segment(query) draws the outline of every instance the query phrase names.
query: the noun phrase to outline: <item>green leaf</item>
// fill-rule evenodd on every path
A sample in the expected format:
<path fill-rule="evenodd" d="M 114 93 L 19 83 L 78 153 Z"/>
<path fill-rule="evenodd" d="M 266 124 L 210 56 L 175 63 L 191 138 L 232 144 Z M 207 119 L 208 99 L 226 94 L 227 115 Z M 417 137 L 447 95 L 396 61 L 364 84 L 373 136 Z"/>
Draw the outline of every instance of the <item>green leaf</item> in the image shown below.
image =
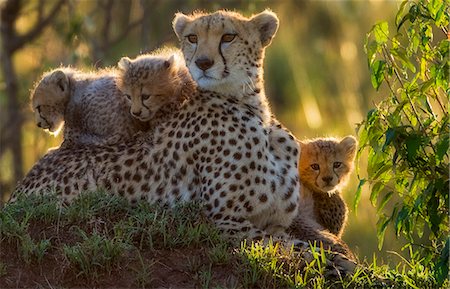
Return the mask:
<path fill-rule="evenodd" d="M 396 132 L 395 129 L 391 128 L 389 128 L 386 132 L 386 138 L 385 142 L 382 147 L 383 153 L 388 145 L 389 146 L 395 137 L 396 136 Z"/>
<path fill-rule="evenodd" d="M 447 237 L 444 248 L 442 250 L 439 258 L 435 267 L 436 267 L 435 274 L 437 282 L 439 287 L 443 285 L 444 281 L 448 278 L 449 274 L 449 265 L 450 241 L 450 237 Z"/>
<path fill-rule="evenodd" d="M 366 43 L 365 48 L 367 56 L 369 67 L 371 67 L 376 58 L 376 53 L 380 51 L 381 50 L 381 46 L 375 41 L 368 41 L 368 39 L 367 38 L 368 43 Z"/>
<path fill-rule="evenodd" d="M 370 200 L 373 206 L 376 206 L 376 202 L 379 194 L 382 189 L 384 189 L 385 185 L 385 184 L 381 182 L 378 182 L 373 185 L 370 196 Z"/>
<path fill-rule="evenodd" d="M 421 137 L 417 135 L 411 135 L 406 139 L 405 143 L 407 148 L 407 157 L 409 162 L 414 162 L 414 160 L 418 153 L 420 146 L 421 148 L 422 141 Z"/>
<path fill-rule="evenodd" d="M 409 214 L 409 209 L 405 206 L 404 205 L 398 214 L 395 223 L 395 232 L 397 236 L 399 235 L 401 228 L 405 225 L 404 222 L 408 217 L 410 213 Z"/>
<path fill-rule="evenodd" d="M 434 84 L 435 80 L 434 79 L 430 79 L 426 81 L 421 84 L 420 91 L 423 93 L 427 92 L 430 87 Z"/>
<path fill-rule="evenodd" d="M 371 80 L 373 87 L 377 90 L 378 90 L 381 84 L 384 79 L 384 74 L 386 67 L 386 62 L 383 60 L 378 60 L 373 63 L 374 64 L 370 67 L 371 71 Z"/>
<path fill-rule="evenodd" d="M 397 27 L 397 31 L 398 31 L 403 23 L 408 19 L 409 19 L 409 14 L 404 15 L 405 5 L 409 3 L 409 0 L 404 0 L 406 1 L 403 1 L 399 8 L 399 9 L 396 15 L 395 22 Z"/>
<path fill-rule="evenodd" d="M 377 229 L 378 245 L 378 249 L 381 250 L 384 242 L 384 238 L 387 227 L 387 225 L 391 222 L 391 218 L 385 218 L 387 217 L 383 215 L 382 217 L 381 215 L 377 223 Z"/>
<path fill-rule="evenodd" d="M 444 4 L 442 0 L 430 0 L 428 3 L 427 7 L 429 12 L 430 12 L 430 15 L 435 21 L 437 14 Z"/>
<path fill-rule="evenodd" d="M 443 27 L 448 26 L 449 20 L 448 15 L 444 12 L 446 12 L 446 7 L 443 2 L 442 4 L 435 16 L 436 25 L 440 27 Z M 445 17 L 446 16 L 448 17 Z"/>
<path fill-rule="evenodd" d="M 438 162 L 442 161 L 445 154 L 447 154 L 449 149 L 449 144 L 450 138 L 449 140 L 449 135 L 444 135 L 442 139 L 440 139 L 436 146 L 436 158 Z"/>
<path fill-rule="evenodd" d="M 380 180 L 384 182 L 382 183 L 385 183 L 391 178 L 389 170 L 393 169 L 392 168 L 392 164 L 389 160 L 389 162 L 383 161 L 385 162 L 380 163 L 378 168 L 374 174 L 373 174 L 372 178 L 376 180 Z"/>
<path fill-rule="evenodd" d="M 372 28 L 372 29 L 375 40 L 378 44 L 383 44 L 387 42 L 389 34 L 389 30 L 388 23 L 387 21 L 383 21 L 378 23 Z"/>
<path fill-rule="evenodd" d="M 360 181 L 357 190 L 355 194 L 353 205 L 353 208 L 356 214 L 357 211 L 357 207 L 360 201 L 361 197 L 362 188 L 366 182 L 366 179 L 360 179 Z"/>
<path fill-rule="evenodd" d="M 437 236 L 437 232 L 439 231 L 439 225 L 441 222 L 442 215 L 441 217 L 438 213 L 439 204 L 439 200 L 435 195 L 435 189 L 434 191 L 430 196 L 430 198 L 427 204 L 427 207 L 431 225 L 431 229 L 433 233 Z"/>
<path fill-rule="evenodd" d="M 392 55 L 401 62 L 403 66 L 408 68 L 409 69 L 414 73 L 416 72 L 416 68 L 415 67 L 406 55 L 406 52 L 402 49 L 392 49 L 391 52 Z"/>
<path fill-rule="evenodd" d="M 383 210 L 385 206 L 389 201 L 392 197 L 394 193 L 393 191 L 388 191 L 390 192 L 386 193 L 380 203 L 380 204 L 377 209 L 377 213 L 379 213 Z"/>

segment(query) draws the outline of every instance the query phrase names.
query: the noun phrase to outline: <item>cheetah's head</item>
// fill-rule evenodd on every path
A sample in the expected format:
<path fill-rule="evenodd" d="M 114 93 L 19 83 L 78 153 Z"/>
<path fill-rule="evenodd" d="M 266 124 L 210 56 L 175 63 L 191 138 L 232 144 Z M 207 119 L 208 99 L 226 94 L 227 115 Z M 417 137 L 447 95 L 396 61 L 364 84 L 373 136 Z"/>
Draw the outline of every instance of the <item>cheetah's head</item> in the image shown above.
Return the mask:
<path fill-rule="evenodd" d="M 193 78 L 201 88 L 237 97 L 242 97 L 250 93 L 257 92 L 262 89 L 262 67 L 264 55 L 264 50 L 270 43 L 277 30 L 279 21 L 275 13 L 267 10 L 249 18 L 244 17 L 236 12 L 220 11 L 210 14 L 195 13 L 191 15 L 185 15 L 177 12 L 173 21 L 173 28 L 181 44 L 186 63 Z"/>
<path fill-rule="evenodd" d="M 160 109 L 167 104 L 179 101 L 180 91 L 185 84 L 185 80 L 181 77 L 183 69 L 188 74 L 182 58 L 177 52 L 173 53 L 166 51 L 161 53 L 147 54 L 139 56 L 132 60 L 127 57 L 123 57 L 118 64 L 120 72 L 118 87 L 127 99 L 130 105 L 130 112 L 133 116 L 141 121 L 150 121 Z"/>
<path fill-rule="evenodd" d="M 57 69 L 44 74 L 31 93 L 31 103 L 35 116 L 35 122 L 38 127 L 45 129 L 54 134 L 57 134 L 61 128 L 64 122 L 64 114 L 65 108 L 70 98 L 70 82 L 69 77 L 64 70 Z"/>
<path fill-rule="evenodd" d="M 357 140 L 352 136 L 348 136 L 340 140 L 329 138 L 322 138 L 301 142 L 301 152 L 299 164 L 299 170 L 301 182 L 306 186 L 316 191 L 327 193 L 332 193 L 344 185 L 353 169 L 353 164 L 356 154 Z"/>

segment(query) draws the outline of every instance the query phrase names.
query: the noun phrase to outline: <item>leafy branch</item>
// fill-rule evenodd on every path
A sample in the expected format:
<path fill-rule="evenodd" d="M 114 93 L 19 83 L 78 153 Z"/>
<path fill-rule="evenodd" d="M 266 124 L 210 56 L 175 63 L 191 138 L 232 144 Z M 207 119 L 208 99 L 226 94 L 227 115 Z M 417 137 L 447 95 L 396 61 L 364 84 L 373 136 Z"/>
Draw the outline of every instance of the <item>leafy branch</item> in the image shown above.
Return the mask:
<path fill-rule="evenodd" d="M 365 46 L 372 84 L 377 91 L 384 83 L 388 88 L 389 94 L 368 113 L 366 118 L 359 126 L 360 143 L 359 158 L 364 151 L 368 153 L 367 178 L 360 178 L 360 184 L 355 197 L 355 205 L 359 202 L 362 186 L 369 184 L 371 189 L 370 201 L 377 207 L 378 216 L 377 231 L 381 248 L 385 232 L 388 226 L 393 226 L 397 236 L 404 235 L 408 240 L 408 248 L 415 247 L 418 251 L 417 258 L 423 258 L 435 271 L 435 278 L 441 285 L 448 274 L 448 262 L 441 261 L 448 257 L 449 237 L 449 207 L 449 178 L 448 174 L 449 160 L 449 120 L 448 107 L 450 90 L 449 79 L 449 42 L 447 38 L 449 19 L 448 2 L 435 0 L 403 1 L 395 18 L 396 32 L 391 34 L 388 22 L 384 21 L 376 24 L 367 35 Z"/>

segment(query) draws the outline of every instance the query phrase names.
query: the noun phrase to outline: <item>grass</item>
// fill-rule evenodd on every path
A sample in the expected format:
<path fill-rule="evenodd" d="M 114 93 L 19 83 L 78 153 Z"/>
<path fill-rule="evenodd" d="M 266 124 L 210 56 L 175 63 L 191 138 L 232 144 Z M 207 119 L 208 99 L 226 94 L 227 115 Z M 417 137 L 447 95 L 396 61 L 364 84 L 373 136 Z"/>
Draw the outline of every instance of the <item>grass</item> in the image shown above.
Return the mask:
<path fill-rule="evenodd" d="M 405 261 L 394 268 L 378 264 L 375 255 L 371 264 L 365 263 L 351 276 L 330 279 L 327 275 L 326 264 L 326 254 L 323 249 L 314 250 L 313 260 L 307 264 L 300 253 L 271 242 L 266 244 L 241 242 L 240 246 L 223 240 L 218 232 L 201 213 L 199 204 L 184 204 L 169 210 L 142 202 L 133 207 L 122 198 L 98 192 L 82 194 L 71 206 L 60 205 L 54 196 L 30 196 L 6 205 L 0 212 L 0 287 L 28 287 L 41 284 L 45 287 L 75 287 L 92 286 L 103 288 L 112 286 L 128 288 L 153 288 L 161 286 L 169 286 L 187 288 L 404 288 L 436 288 L 436 282 L 430 269 L 425 267 L 418 261 Z"/>

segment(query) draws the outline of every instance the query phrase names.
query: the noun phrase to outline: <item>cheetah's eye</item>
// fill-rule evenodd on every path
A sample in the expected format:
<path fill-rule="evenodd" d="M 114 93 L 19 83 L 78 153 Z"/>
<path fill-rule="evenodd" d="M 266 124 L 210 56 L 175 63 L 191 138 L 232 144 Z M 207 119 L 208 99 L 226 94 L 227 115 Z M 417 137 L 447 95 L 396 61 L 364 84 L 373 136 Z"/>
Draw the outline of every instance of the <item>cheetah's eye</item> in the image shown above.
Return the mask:
<path fill-rule="evenodd" d="M 151 97 L 150 96 L 149 94 L 143 94 L 141 95 L 142 99 L 143 100 L 147 100 Z"/>
<path fill-rule="evenodd" d="M 187 36 L 188 41 L 193 44 L 196 44 L 198 40 L 197 35 L 191 34 Z"/>
<path fill-rule="evenodd" d="M 342 162 L 334 162 L 333 164 L 333 168 L 340 168 L 342 166 Z"/>
<path fill-rule="evenodd" d="M 235 39 L 236 35 L 237 34 L 224 34 L 221 39 L 221 43 L 227 43 L 231 42 Z"/>
<path fill-rule="evenodd" d="M 131 96 L 129 94 L 125 94 L 125 97 L 129 100 L 131 100 Z"/>
<path fill-rule="evenodd" d="M 37 112 L 40 113 L 41 113 L 40 109 L 41 111 L 41 106 L 39 105 L 37 106 L 36 106 L 35 110 L 39 111 Z"/>
<path fill-rule="evenodd" d="M 312 163 L 311 168 L 314 170 L 319 170 L 320 168 L 319 164 L 315 164 L 317 163 L 313 164 Z"/>

